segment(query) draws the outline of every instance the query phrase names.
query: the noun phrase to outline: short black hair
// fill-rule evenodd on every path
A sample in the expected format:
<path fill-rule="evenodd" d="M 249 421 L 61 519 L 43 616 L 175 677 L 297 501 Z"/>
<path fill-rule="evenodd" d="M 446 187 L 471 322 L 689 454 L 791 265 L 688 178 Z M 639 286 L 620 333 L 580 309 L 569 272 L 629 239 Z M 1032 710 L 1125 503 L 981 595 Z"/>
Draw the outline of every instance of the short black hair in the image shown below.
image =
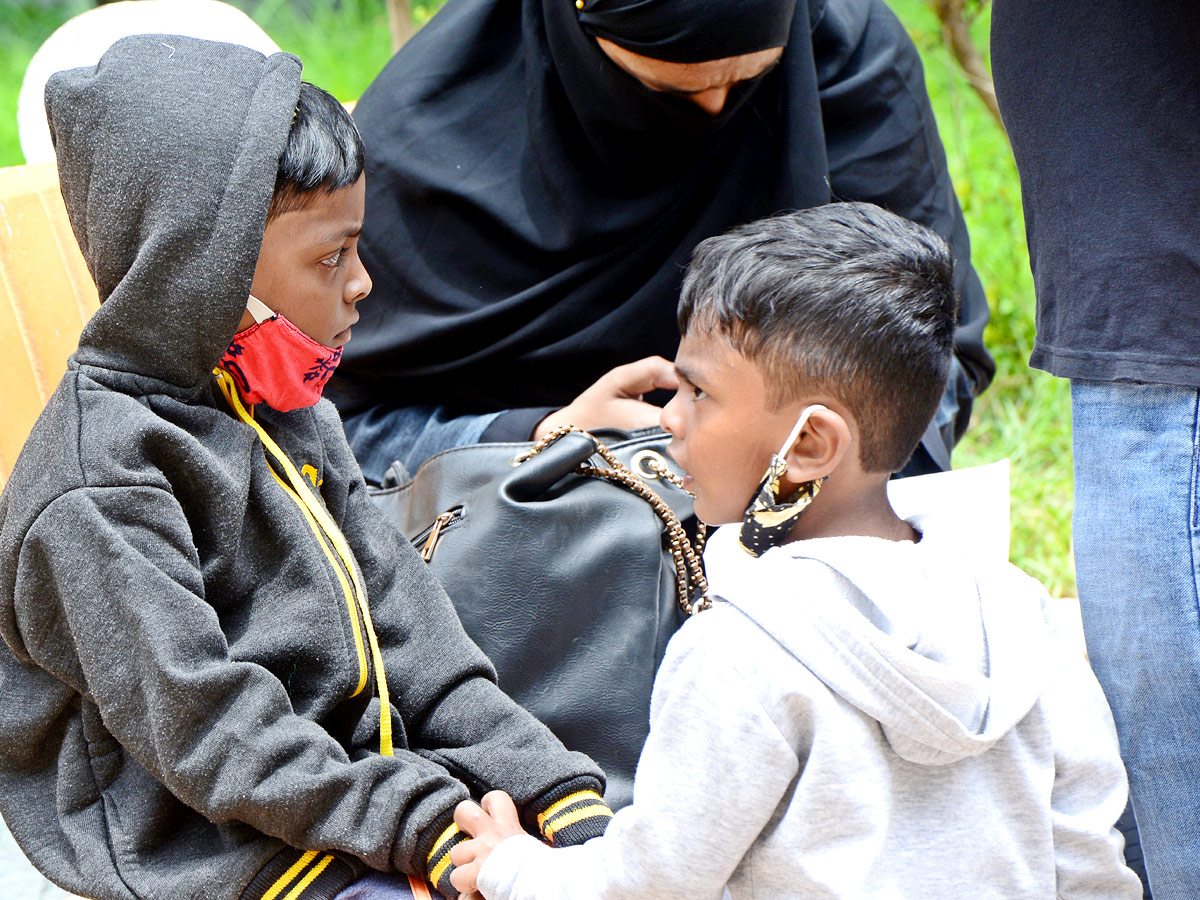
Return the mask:
<path fill-rule="evenodd" d="M 737 351 L 760 367 L 768 384 L 768 402 L 775 408 L 815 388 L 824 390 L 844 404 L 857 421 L 861 437 L 860 460 L 865 472 L 898 471 L 908 460 L 937 409 L 950 369 L 958 303 L 953 280 L 953 260 L 943 239 L 931 230 L 865 202 L 827 205 L 764 219 L 701 242 L 694 252 L 685 276 L 677 316 L 682 335 L 694 328 L 722 333 Z"/>
<path fill-rule="evenodd" d="M 304 207 L 313 192 L 321 189 L 330 192 L 354 184 L 363 172 L 365 156 L 364 145 L 350 114 L 331 94 L 307 82 L 302 82 L 294 118 L 285 149 L 280 159 L 274 191 L 268 210 L 268 222 L 286 212 Z"/>

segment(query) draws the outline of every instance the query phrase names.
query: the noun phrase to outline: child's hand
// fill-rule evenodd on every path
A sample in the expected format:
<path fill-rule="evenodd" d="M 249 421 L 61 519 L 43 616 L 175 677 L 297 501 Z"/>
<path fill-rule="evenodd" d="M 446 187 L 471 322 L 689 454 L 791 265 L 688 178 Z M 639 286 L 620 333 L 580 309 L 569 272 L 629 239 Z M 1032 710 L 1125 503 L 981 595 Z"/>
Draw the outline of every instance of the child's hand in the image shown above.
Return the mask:
<path fill-rule="evenodd" d="M 472 801 L 462 801 L 455 810 L 455 823 L 472 838 L 453 847 L 450 852 L 450 859 L 456 868 L 451 872 L 450 881 L 460 893 L 467 894 L 477 890 L 477 879 L 482 866 L 494 848 L 506 838 L 524 834 L 515 805 L 507 793 L 498 790 L 487 793 L 482 799 L 482 807 Z"/>

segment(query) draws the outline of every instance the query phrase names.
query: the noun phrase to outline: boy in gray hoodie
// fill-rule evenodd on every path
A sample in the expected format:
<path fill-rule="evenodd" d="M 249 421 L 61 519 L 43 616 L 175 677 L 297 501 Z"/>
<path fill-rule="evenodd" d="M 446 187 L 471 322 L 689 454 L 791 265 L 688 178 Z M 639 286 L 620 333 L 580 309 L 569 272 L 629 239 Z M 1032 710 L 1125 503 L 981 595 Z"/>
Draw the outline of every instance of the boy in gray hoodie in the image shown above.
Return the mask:
<path fill-rule="evenodd" d="M 1002 900 L 1133 900 L 1142 894 L 1137 877 L 1125 867 L 1115 823 L 1125 804 L 1126 782 L 1107 705 L 1082 653 L 1041 586 L 1007 562 L 982 560 L 954 525 L 932 517 L 898 518 L 887 500 L 888 476 L 905 462 L 935 411 L 949 367 L 955 312 L 951 262 L 941 238 L 919 226 L 867 204 L 836 204 L 747 225 L 698 246 L 686 276 L 679 311 L 678 393 L 661 415 L 701 519 L 719 525 L 704 552 L 714 607 L 689 620 L 671 641 L 653 689 L 650 735 L 637 766 L 632 805 L 618 812 L 604 836 L 566 850 L 552 850 L 522 833 L 515 809 L 501 792 L 459 806 L 458 823 L 475 838 L 454 848 L 455 884 L 494 900 L 613 898 L 896 900 L 969 897 Z"/>
<path fill-rule="evenodd" d="M 96 899 L 329 900 L 376 870 L 420 875 L 451 896 L 449 851 L 462 837 L 452 820 L 455 806 L 470 795 L 501 787 L 516 799 L 527 825 L 565 845 L 602 832 L 611 815 L 600 798 L 603 775 L 499 691 L 489 662 L 464 634 L 449 602 L 411 547 L 373 508 L 333 407 L 319 396 L 371 284 L 356 254 L 363 213 L 363 150 L 353 123 L 332 97 L 301 82 L 299 60 L 284 53 L 267 58 L 243 47 L 161 35 L 123 39 L 94 66 L 54 75 L 45 92 L 66 208 L 102 301 L 0 496 L 0 809 L 23 851 L 58 885 Z M 390 887 L 402 895 L 409 880 L 393 876 Z"/>

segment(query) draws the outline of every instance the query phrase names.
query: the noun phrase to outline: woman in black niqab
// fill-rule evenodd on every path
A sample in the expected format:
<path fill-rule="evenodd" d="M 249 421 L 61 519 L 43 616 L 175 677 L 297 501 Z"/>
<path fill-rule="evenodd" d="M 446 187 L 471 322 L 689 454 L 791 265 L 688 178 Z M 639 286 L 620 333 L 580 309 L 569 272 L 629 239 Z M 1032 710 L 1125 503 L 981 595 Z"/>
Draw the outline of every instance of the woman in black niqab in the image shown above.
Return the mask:
<path fill-rule="evenodd" d="M 348 434 L 369 479 L 378 481 L 393 458 L 412 466 L 440 448 L 479 440 L 527 439 L 537 423 L 616 365 L 654 354 L 673 357 L 678 340 L 675 311 L 683 267 L 700 240 L 765 215 L 845 199 L 872 201 L 932 227 L 949 240 L 956 255 L 962 299 L 956 372 L 938 423 L 927 432 L 917 469 L 949 468 L 949 448 L 965 426 L 972 396 L 989 381 L 993 366 L 980 341 L 988 307 L 969 263 L 969 245 L 927 100 L 916 50 L 881 0 L 588 0 L 579 8 L 574 0 L 450 0 L 377 77 L 354 110 L 367 147 L 367 213 L 359 249 L 376 285 L 329 392 L 345 415 Z M 778 66 L 734 86 L 719 113 L 711 116 L 686 97 L 652 90 L 617 65 L 596 43 L 597 36 L 647 58 L 676 63 L 705 62 L 784 46 Z"/>

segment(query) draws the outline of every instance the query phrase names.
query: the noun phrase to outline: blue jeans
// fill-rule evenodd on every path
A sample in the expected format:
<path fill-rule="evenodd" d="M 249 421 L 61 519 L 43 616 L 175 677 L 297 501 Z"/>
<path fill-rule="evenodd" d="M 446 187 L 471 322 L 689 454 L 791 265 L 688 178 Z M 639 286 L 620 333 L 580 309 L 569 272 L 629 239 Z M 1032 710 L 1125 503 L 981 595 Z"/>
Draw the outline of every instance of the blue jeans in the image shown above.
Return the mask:
<path fill-rule="evenodd" d="M 411 476 L 425 459 L 445 449 L 477 443 L 489 424 L 499 416 L 499 412 L 480 415 L 453 416 L 443 407 L 428 407 L 416 406 L 399 408 L 375 407 L 343 418 L 343 424 L 350 444 L 366 480 L 377 484 L 382 482 L 387 471 L 394 461 L 401 461 Z"/>
<path fill-rule="evenodd" d="M 409 878 L 403 874 L 373 872 L 350 885 L 337 894 L 334 900 L 427 900 L 442 900 L 442 895 L 423 884 L 413 889 Z"/>
<path fill-rule="evenodd" d="M 1130 781 L 1131 796 L 1154 900 L 1195 900 L 1200 897 L 1200 590 L 1200 390 L 1162 385 L 1074 381 L 1072 387 L 1075 486 L 1074 539 L 1078 588 L 1090 660 L 1112 708 Z"/>

